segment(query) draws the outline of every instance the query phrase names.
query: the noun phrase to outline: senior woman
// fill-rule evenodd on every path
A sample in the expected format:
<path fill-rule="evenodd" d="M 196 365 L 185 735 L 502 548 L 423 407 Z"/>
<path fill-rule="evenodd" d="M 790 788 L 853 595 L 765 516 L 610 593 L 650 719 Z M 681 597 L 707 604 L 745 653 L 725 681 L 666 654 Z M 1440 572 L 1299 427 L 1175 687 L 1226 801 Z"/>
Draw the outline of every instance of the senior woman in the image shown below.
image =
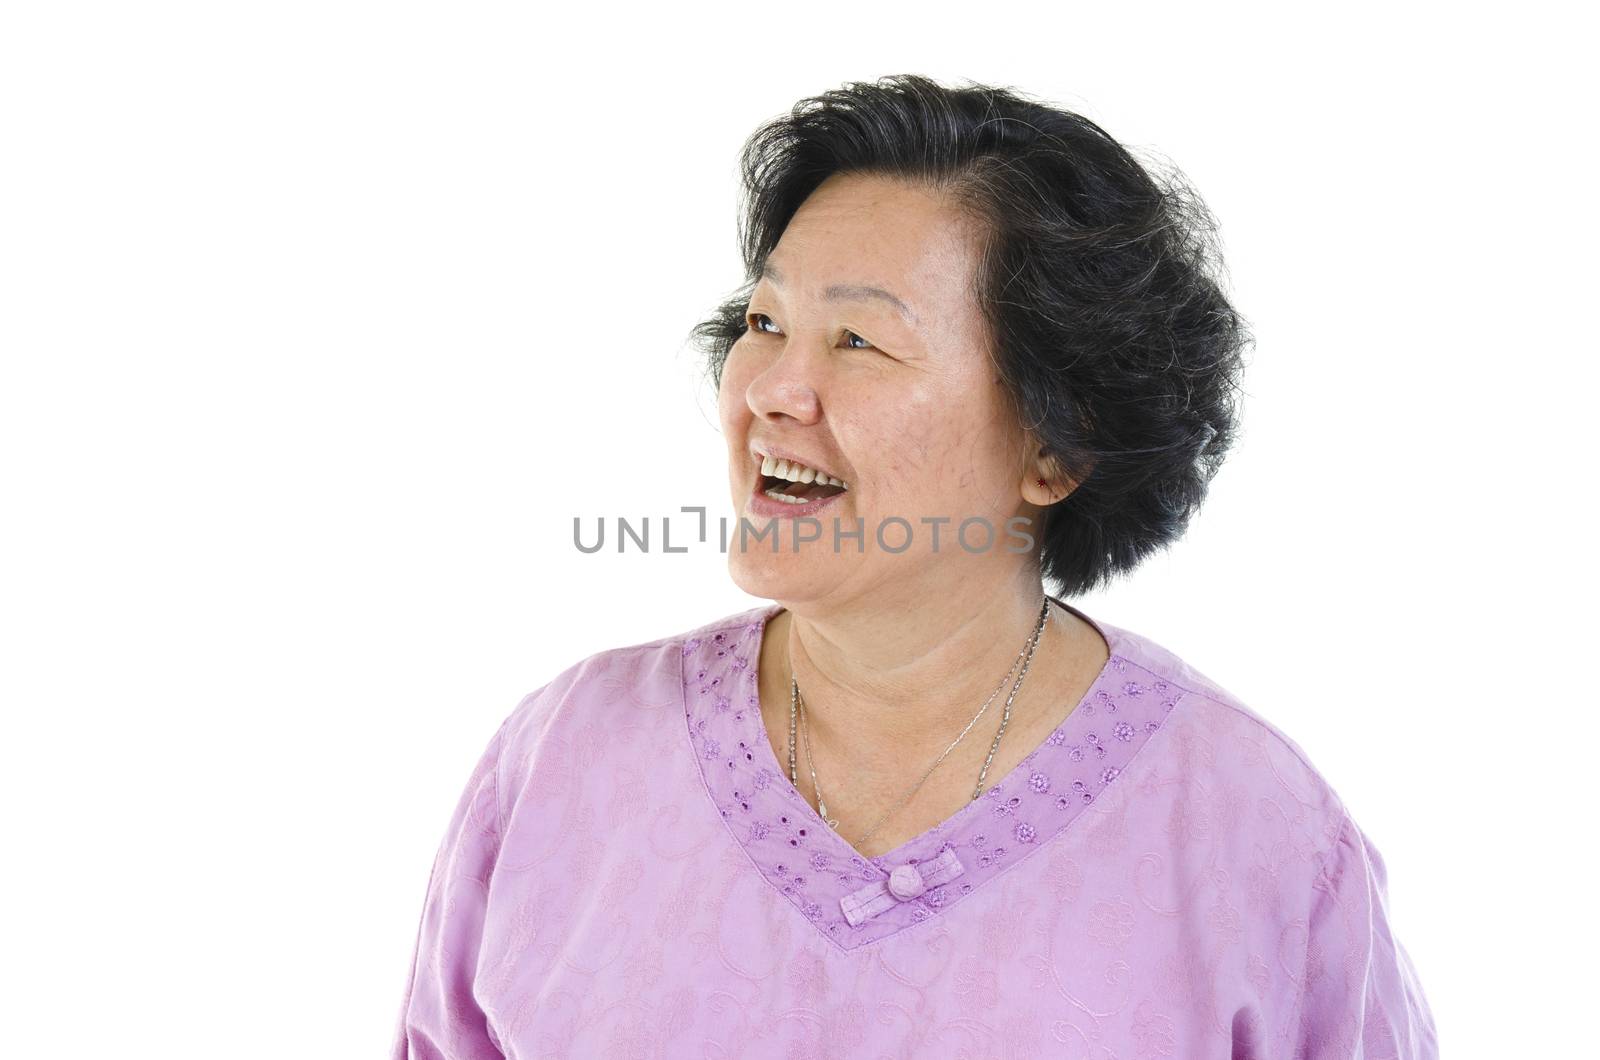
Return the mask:
<path fill-rule="evenodd" d="M 605 650 L 575 664 L 521 701 L 498 729 L 470 779 L 434 865 L 393 1056 L 397 1058 L 586 1057 L 1435 1057 L 1434 1021 L 1409 959 L 1387 924 L 1385 866 L 1330 786 L 1291 739 L 1167 648 L 1067 604 L 1180 536 L 1233 438 L 1246 325 L 1222 293 L 1207 210 L 1175 173 L 1158 181 L 1095 123 L 1005 90 L 901 76 L 825 92 L 756 132 L 744 149 L 746 285 L 698 329 L 717 388 L 740 531 L 729 542 L 732 579 L 767 604 L 652 642 Z"/>

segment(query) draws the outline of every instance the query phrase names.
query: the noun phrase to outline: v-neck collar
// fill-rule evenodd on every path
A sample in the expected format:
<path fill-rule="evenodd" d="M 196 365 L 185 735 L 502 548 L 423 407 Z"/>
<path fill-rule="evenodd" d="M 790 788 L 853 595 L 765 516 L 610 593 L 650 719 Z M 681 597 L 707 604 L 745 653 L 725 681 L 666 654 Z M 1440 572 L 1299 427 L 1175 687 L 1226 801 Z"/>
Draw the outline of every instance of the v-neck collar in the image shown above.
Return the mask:
<path fill-rule="evenodd" d="M 696 631 L 682 643 L 682 682 L 687 729 L 705 786 L 730 831 L 764 878 L 827 938 L 843 949 L 854 949 L 938 916 L 1061 833 L 1122 771 L 1185 693 L 1122 654 L 1129 635 L 1111 624 L 1096 622 L 1075 607 L 1055 600 L 1099 631 L 1111 652 L 1096 679 L 1064 721 L 1012 770 L 947 819 L 883 855 L 866 858 L 826 824 L 788 779 L 774 755 L 759 703 L 758 665 L 765 626 L 783 608 L 778 603 L 757 607 Z"/>

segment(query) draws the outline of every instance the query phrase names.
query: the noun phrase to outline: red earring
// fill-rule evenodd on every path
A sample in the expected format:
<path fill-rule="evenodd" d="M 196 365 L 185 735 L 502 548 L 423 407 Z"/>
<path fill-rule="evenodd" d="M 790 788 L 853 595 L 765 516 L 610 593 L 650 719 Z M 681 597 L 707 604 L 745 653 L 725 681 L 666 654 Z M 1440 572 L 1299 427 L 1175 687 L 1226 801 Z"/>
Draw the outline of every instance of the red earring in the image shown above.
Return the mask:
<path fill-rule="evenodd" d="M 1047 486 L 1046 480 L 1041 478 L 1036 480 L 1038 485 L 1042 488 Z"/>

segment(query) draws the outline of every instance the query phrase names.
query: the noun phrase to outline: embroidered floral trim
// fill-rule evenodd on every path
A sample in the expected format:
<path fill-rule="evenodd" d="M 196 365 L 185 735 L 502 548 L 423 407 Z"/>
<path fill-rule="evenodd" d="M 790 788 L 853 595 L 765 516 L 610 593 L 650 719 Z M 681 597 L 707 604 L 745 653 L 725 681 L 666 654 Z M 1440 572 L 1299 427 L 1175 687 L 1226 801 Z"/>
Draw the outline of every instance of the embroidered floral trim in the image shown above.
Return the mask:
<path fill-rule="evenodd" d="M 707 789 L 733 837 L 765 879 L 822 933 L 842 949 L 855 949 L 935 917 L 1061 832 L 1116 779 L 1186 693 L 1120 654 L 1121 636 L 1098 624 L 1112 654 L 1079 705 L 1013 771 L 945 821 L 887 854 L 866 860 L 823 821 L 789 782 L 775 756 L 759 710 L 757 661 L 766 621 L 780 609 L 770 605 L 736 617 L 726 628 L 700 630 L 683 644 L 683 685 L 687 730 Z"/>

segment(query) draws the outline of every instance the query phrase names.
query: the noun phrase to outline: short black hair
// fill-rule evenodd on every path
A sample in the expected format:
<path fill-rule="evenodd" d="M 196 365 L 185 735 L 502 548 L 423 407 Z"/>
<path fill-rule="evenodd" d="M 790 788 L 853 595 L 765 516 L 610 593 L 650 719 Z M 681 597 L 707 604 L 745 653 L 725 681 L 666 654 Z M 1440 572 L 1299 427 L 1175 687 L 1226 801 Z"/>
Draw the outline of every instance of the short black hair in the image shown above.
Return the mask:
<path fill-rule="evenodd" d="M 1092 120 L 1006 88 L 967 83 L 952 89 L 919 74 L 858 81 L 801 101 L 751 134 L 739 157 L 744 192 L 738 229 L 747 282 L 691 333 L 719 390 L 729 349 L 747 329 L 746 310 L 763 265 L 804 200 L 831 174 L 857 173 L 895 178 L 949 192 L 957 205 L 983 221 L 989 236 L 975 281 L 998 363 L 1019 422 L 1034 431 L 1059 470 L 1079 485 L 1044 513 L 1040 574 L 1071 596 L 1097 589 L 1181 537 L 1238 432 L 1238 391 L 1251 331 L 1222 290 L 1225 275 L 1212 214 L 1176 166 L 1147 168 Z"/>

